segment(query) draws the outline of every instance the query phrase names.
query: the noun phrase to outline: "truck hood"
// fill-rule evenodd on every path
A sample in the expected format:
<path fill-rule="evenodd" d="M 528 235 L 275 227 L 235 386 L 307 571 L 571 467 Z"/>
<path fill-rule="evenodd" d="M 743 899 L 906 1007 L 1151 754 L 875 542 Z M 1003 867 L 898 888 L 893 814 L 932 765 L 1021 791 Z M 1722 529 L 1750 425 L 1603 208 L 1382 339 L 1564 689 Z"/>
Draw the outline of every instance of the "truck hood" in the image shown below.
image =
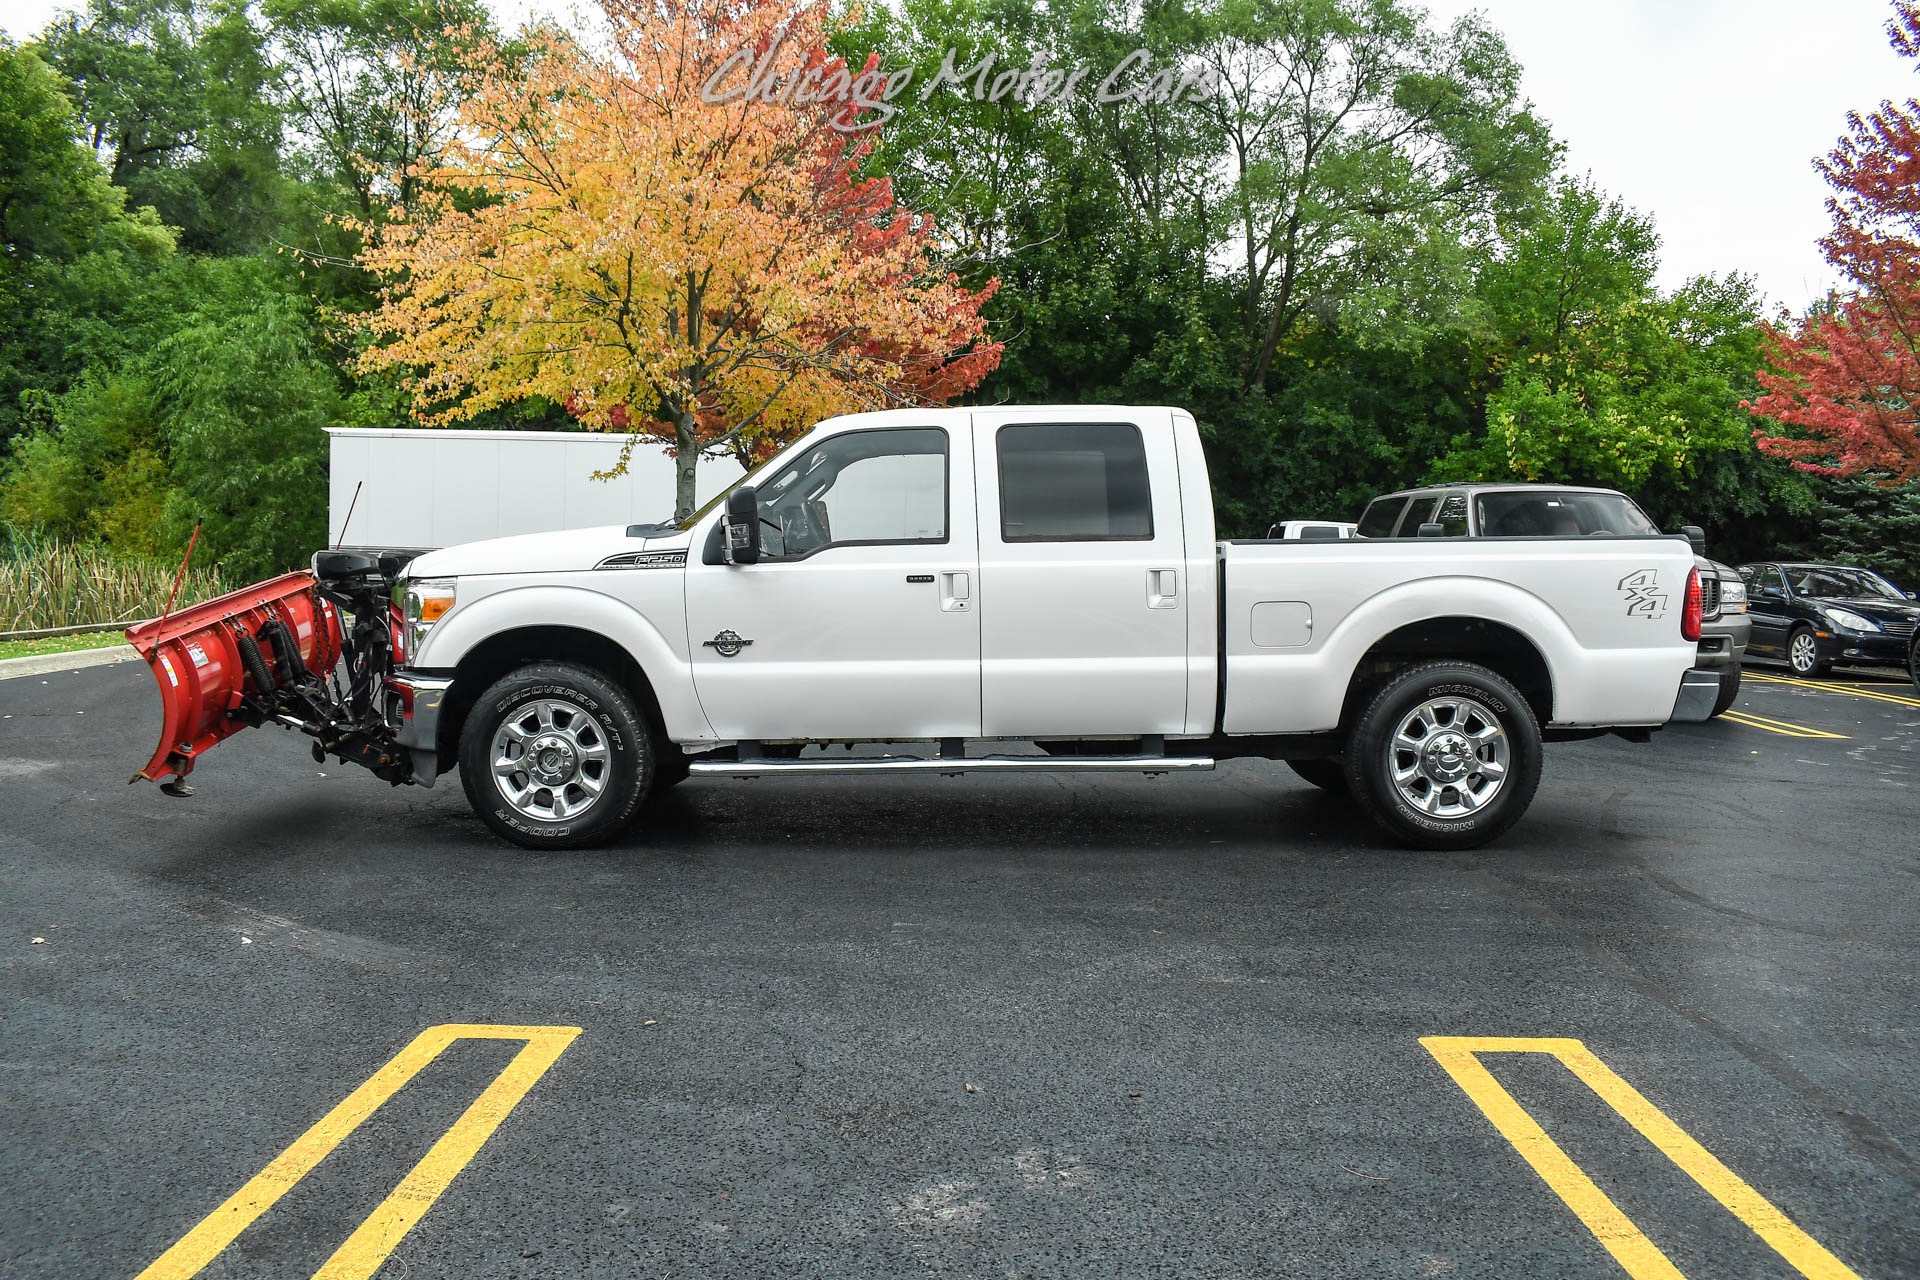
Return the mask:
<path fill-rule="evenodd" d="M 430 552 L 413 559 L 405 572 L 410 579 L 590 570 L 609 557 L 635 552 L 685 549 L 692 536 L 669 526 L 611 526 L 512 536 L 462 544 Z M 647 530 L 645 534 L 630 535 L 629 530 Z"/>

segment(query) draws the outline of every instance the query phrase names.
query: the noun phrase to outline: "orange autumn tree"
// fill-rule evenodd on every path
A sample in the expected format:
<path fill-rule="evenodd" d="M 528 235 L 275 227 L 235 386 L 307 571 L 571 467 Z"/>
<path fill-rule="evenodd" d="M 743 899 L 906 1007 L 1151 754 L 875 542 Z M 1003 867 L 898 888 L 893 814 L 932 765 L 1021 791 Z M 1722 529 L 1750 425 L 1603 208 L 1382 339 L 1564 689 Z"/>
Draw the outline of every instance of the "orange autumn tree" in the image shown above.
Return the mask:
<path fill-rule="evenodd" d="M 361 263 L 381 279 L 380 305 L 362 321 L 373 341 L 361 359 L 365 369 L 398 371 L 426 424 L 445 424 L 531 396 L 554 399 L 590 428 L 628 433 L 616 475 L 641 439 L 665 440 L 676 457 L 676 518 L 693 511 L 696 458 L 726 449 L 745 459 L 762 457 L 820 417 L 856 410 L 941 403 L 976 386 L 999 363 L 1001 344 L 987 341 L 980 310 L 999 282 L 971 292 L 937 264 L 933 224 L 897 206 L 888 180 L 856 176 L 873 140 L 872 103 L 883 83 L 872 63 L 856 73 L 825 53 L 828 28 L 821 8 L 777 0 L 601 0 L 607 29 L 589 39 L 552 26 L 528 31 L 512 56 L 487 41 L 472 44 L 460 72 L 457 140 L 414 179 L 425 198 L 367 227 Z"/>

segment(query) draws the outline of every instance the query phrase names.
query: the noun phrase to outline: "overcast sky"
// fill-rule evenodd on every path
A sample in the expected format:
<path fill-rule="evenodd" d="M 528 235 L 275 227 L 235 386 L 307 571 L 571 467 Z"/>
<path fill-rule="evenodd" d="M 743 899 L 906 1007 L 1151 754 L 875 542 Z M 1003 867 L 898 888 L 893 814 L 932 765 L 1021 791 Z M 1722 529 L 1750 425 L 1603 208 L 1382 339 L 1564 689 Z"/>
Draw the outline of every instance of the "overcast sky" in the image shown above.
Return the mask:
<path fill-rule="evenodd" d="M 1503 35 L 1525 70 L 1524 91 L 1566 146 L 1566 165 L 1654 218 L 1663 239 L 1661 285 L 1671 288 L 1694 274 L 1737 270 L 1752 274 L 1771 303 L 1799 310 L 1834 281 L 1814 242 L 1826 230 L 1825 187 L 1810 165 L 1841 133 L 1847 111 L 1920 94 L 1920 77 L 1888 48 L 1882 28 L 1892 9 L 1886 0 L 1595 0 L 1425 0 L 1434 17 L 1447 22 L 1468 11 L 1480 10 Z M 55 0 L 0 0 L 0 28 L 17 40 L 39 29 L 56 8 Z M 527 0 L 492 0 L 502 16 L 516 18 L 528 8 Z"/>

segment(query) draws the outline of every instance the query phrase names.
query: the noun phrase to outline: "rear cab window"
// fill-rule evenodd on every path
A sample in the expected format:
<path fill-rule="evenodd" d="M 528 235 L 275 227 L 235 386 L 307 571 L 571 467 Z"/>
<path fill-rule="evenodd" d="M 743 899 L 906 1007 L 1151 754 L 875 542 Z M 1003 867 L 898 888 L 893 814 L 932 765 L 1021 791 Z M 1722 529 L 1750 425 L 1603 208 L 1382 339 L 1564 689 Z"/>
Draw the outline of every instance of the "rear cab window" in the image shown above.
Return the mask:
<path fill-rule="evenodd" d="M 1409 500 L 1408 495 L 1393 495 L 1376 499 L 1370 503 L 1357 526 L 1356 537 L 1377 538 L 1390 537 Z"/>
<path fill-rule="evenodd" d="M 1399 524 L 1398 537 L 1417 537 L 1421 525 L 1433 521 L 1439 502 L 1439 495 L 1421 494 L 1413 497 L 1410 501 L 1407 509 Z"/>

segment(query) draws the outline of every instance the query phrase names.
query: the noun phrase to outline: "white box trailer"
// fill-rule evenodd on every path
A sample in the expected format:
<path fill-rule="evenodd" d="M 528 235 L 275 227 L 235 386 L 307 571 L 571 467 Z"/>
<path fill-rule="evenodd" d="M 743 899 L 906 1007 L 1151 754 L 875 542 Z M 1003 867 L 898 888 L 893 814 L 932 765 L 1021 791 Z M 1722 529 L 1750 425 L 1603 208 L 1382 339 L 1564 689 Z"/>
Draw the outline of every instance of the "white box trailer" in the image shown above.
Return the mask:
<path fill-rule="evenodd" d="M 351 547 L 426 550 L 503 536 L 670 519 L 674 506 L 674 461 L 662 446 L 644 441 L 634 448 L 626 475 L 607 482 L 592 477 L 616 464 L 625 436 L 607 433 L 377 428 L 329 428 L 329 538 Z M 735 481 L 743 472 L 732 458 L 701 458 L 696 471 L 696 492 L 703 503 Z"/>

